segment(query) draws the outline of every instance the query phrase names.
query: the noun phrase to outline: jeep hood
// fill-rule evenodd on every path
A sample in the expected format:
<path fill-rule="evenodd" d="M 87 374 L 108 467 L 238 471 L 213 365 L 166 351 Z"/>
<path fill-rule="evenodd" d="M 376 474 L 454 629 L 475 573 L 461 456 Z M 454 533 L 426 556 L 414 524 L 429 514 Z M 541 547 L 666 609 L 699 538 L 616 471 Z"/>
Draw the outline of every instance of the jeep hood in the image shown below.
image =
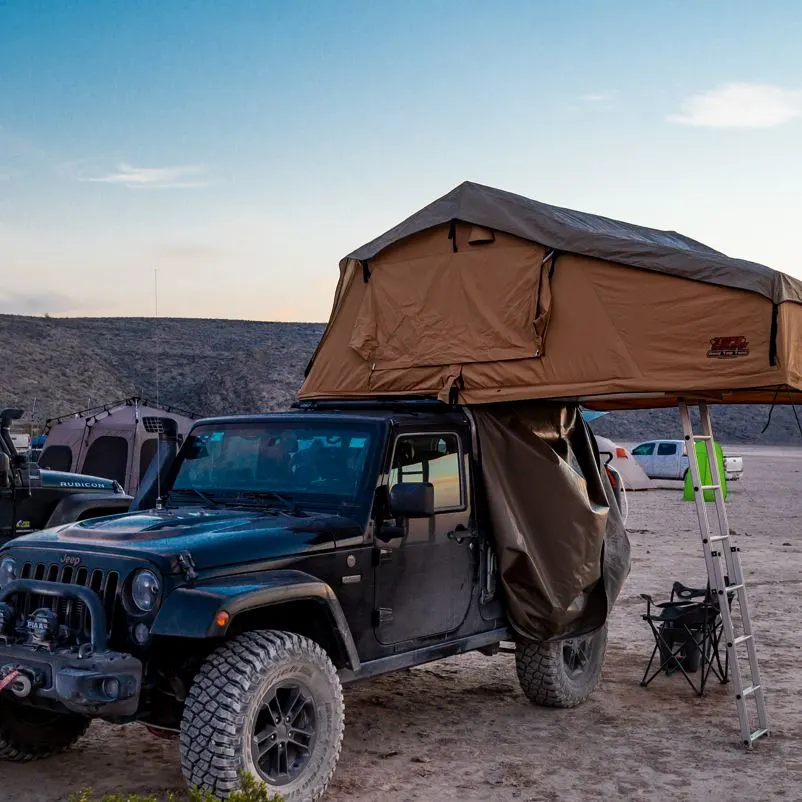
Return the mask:
<path fill-rule="evenodd" d="M 98 552 L 144 558 L 159 564 L 163 570 L 177 570 L 175 559 L 180 552 L 189 552 L 198 571 L 220 567 L 325 550 L 335 547 L 338 538 L 350 537 L 360 532 L 359 524 L 349 519 L 328 513 L 309 513 L 301 515 L 290 515 L 282 512 L 258 510 L 237 510 L 179 509 L 137 512 L 88 520 L 27 535 L 13 541 L 13 547 L 57 550 L 61 553 Z"/>

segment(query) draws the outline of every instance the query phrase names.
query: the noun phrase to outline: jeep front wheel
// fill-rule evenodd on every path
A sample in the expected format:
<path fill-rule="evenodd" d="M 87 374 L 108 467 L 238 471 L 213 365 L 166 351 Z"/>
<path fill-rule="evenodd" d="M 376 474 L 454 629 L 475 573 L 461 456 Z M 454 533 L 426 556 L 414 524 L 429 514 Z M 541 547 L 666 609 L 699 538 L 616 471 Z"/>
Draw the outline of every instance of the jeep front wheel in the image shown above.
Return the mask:
<path fill-rule="evenodd" d="M 181 725 L 180 746 L 182 771 L 187 782 L 223 800 L 240 785 L 240 774 L 244 771 L 275 789 L 285 802 L 311 802 L 320 798 L 331 780 L 340 754 L 344 725 L 344 707 L 340 682 L 333 664 L 320 646 L 307 638 L 286 632 L 260 631 L 242 634 L 222 646 L 205 661 L 189 693 Z"/>
<path fill-rule="evenodd" d="M 516 666 L 519 682 L 524 693 L 530 701 L 542 706 L 561 708 L 575 707 L 586 700 L 596 687 L 600 679 L 607 641 L 607 624 L 595 632 L 572 639 L 538 643 L 526 640 L 519 641 L 516 646 Z"/>
<path fill-rule="evenodd" d="M 49 757 L 69 748 L 84 735 L 90 724 L 90 720 L 80 715 L 69 713 L 60 713 L 25 705 L 15 701 L 3 699 L 0 703 L 0 760 L 20 762 Z"/>

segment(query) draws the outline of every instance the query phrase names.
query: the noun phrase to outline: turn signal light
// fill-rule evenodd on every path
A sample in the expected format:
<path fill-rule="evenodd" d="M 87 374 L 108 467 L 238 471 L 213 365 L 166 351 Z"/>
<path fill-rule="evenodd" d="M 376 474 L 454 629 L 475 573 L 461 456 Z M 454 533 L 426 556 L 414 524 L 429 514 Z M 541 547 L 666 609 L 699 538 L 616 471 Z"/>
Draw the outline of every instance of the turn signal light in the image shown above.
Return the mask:
<path fill-rule="evenodd" d="M 621 447 L 616 447 L 616 458 L 627 459 L 628 457 L 627 453 L 625 449 Z"/>
<path fill-rule="evenodd" d="M 230 621 L 230 614 L 225 611 L 220 611 L 215 618 L 215 622 L 218 627 L 223 628 L 227 627 L 227 626 Z"/>

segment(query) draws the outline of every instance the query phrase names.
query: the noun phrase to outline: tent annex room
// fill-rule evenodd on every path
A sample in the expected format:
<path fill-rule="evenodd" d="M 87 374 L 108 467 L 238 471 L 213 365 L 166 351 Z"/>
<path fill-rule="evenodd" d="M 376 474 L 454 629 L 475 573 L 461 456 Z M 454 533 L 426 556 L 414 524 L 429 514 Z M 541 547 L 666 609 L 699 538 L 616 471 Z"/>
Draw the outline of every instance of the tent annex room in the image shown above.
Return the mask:
<path fill-rule="evenodd" d="M 162 406 L 138 397 L 132 397 L 123 400 L 53 419 L 47 421 L 45 446 L 39 460 L 40 467 L 49 469 L 87 474 L 116 480 L 128 494 L 134 495 L 147 468 L 156 453 L 159 435 L 165 418 L 176 421 L 180 438 L 186 435 L 195 418 L 192 414 L 169 406 Z"/>

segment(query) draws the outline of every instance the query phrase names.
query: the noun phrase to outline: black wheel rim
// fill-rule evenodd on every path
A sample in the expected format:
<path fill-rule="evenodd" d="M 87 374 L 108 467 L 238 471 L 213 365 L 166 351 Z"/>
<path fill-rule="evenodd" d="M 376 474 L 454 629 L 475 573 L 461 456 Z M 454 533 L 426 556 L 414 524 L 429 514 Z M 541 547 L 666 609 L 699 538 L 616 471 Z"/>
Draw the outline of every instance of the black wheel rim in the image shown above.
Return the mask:
<path fill-rule="evenodd" d="M 316 720 L 314 699 L 306 686 L 298 682 L 284 682 L 274 686 L 266 693 L 256 717 L 252 741 L 253 762 L 263 780 L 272 785 L 286 785 L 302 775 L 308 764 L 314 749 L 316 737 Z"/>
<path fill-rule="evenodd" d="M 568 674 L 573 677 L 580 675 L 586 671 L 590 663 L 591 640 L 587 638 L 579 638 L 566 641 L 563 646 L 563 661 Z"/>

